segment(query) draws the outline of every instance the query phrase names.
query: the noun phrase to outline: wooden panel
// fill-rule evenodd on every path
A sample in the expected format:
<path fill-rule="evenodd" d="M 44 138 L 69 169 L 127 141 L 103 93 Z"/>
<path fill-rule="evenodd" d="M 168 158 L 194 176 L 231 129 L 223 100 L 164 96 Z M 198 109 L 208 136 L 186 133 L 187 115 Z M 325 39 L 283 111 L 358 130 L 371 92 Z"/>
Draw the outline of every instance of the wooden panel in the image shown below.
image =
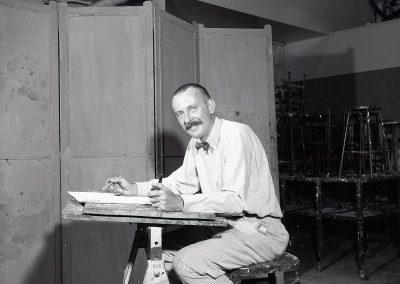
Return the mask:
<path fill-rule="evenodd" d="M 146 55 L 148 42 L 143 40 L 145 23 L 142 16 L 94 16 L 90 17 L 70 16 L 68 20 L 69 36 L 69 62 L 70 134 L 70 148 L 72 156 L 103 155 L 147 155 L 147 147 L 147 132 L 148 118 L 146 114 L 148 110 L 148 100 L 145 96 L 148 82 L 146 80 L 147 75 Z"/>
<path fill-rule="evenodd" d="M 53 186 L 51 174 L 52 160 L 0 160 L 0 219 L 1 231 L 0 235 L 1 259 L 0 283 L 26 283 L 35 279 L 35 283 L 55 283 L 56 277 L 55 263 L 57 262 L 55 252 L 55 225 L 59 220 L 54 220 L 53 212 L 59 209 L 58 204 L 53 204 Z"/>
<path fill-rule="evenodd" d="M 19 1 L 8 1 L 0 0 L 0 204 L 0 283 L 60 283 L 60 239 L 58 226 L 60 219 L 59 188 L 60 184 L 59 169 L 58 117 L 57 28 L 55 4 L 46 6 Z"/>
<path fill-rule="evenodd" d="M 71 160 L 70 175 L 71 182 L 70 180 L 69 190 L 74 191 L 99 191 L 104 185 L 107 178 L 111 176 L 117 176 L 122 175 L 132 180 L 142 181 L 148 179 L 148 174 L 146 168 L 147 162 L 147 157 L 104 157 L 94 158 L 77 158 Z"/>
<path fill-rule="evenodd" d="M 52 54 L 57 48 L 52 40 L 53 30 L 51 13 L 55 13 L 53 6 L 44 8 L 38 5 L 0 1 L 0 117 L 0 201 L 1 230 L 0 243 L 2 254 L 0 265 L 0 283 L 23 283 L 29 280 L 44 283 L 57 283 L 57 276 L 57 245 L 58 247 L 56 224 L 59 220 L 59 205 L 57 201 L 59 183 L 57 158 L 58 146 L 57 138 L 53 134 L 58 133 L 56 120 L 58 110 L 52 107 L 58 104 L 56 93 L 53 93 L 56 83 L 50 73 L 58 71 L 51 66 L 54 58 Z M 44 264 L 41 268 L 39 263 Z"/>
<path fill-rule="evenodd" d="M 70 8 L 63 2 L 60 7 L 61 81 L 61 113 L 62 191 L 63 205 L 67 200 L 66 190 L 99 190 L 104 184 L 107 177 L 122 175 L 131 181 L 144 180 L 154 177 L 154 108 L 152 7 L 149 3 L 142 7 L 100 7 Z M 131 226 L 122 226 L 97 222 L 65 222 L 63 229 L 64 244 L 63 265 L 65 283 L 119 283 L 122 279 L 122 271 L 127 261 L 134 234 Z M 143 276 L 144 264 L 142 259 L 134 277 L 136 282 Z"/>
<path fill-rule="evenodd" d="M 264 30 L 234 29 L 209 29 L 199 25 L 199 47 L 200 81 L 208 90 L 216 102 L 216 114 L 220 117 L 248 124 L 258 135 L 266 151 L 274 179 L 276 192 L 278 192 L 278 183 L 276 137 L 275 108 L 272 52 L 271 31 L 268 25 Z"/>
<path fill-rule="evenodd" d="M 0 48 L 1 52 L 0 61 L 0 93 L 2 93 L 0 100 L 2 106 L 0 124 L 0 157 L 24 157 L 34 155 L 48 158 L 52 148 L 52 112 L 50 86 L 50 40 L 49 17 L 45 11 L 33 12 L 14 7 L 1 6 L 0 29 Z"/>
<path fill-rule="evenodd" d="M 132 164 L 128 172 L 131 179 L 136 178 L 135 173 L 144 173 L 139 177 L 150 178 L 154 176 L 153 152 L 154 98 L 153 83 L 151 6 L 126 8 L 122 10 L 118 8 L 69 8 L 61 3 L 60 26 L 61 41 L 65 49 L 61 55 L 61 90 L 62 102 L 61 141 L 63 157 L 62 166 L 64 196 L 71 183 L 84 185 L 86 177 L 71 176 L 76 158 L 90 164 L 92 160 L 83 158 L 102 158 L 102 162 L 94 166 L 111 169 L 116 158 L 129 160 L 133 157 L 143 157 L 146 161 L 137 165 Z"/>
<path fill-rule="evenodd" d="M 162 135 L 158 144 L 160 145 L 159 155 L 164 168 L 170 167 L 167 160 L 163 158 L 173 155 L 184 155 L 190 137 L 181 129 L 173 112 L 171 104 L 173 93 L 177 88 L 186 83 L 196 82 L 197 56 L 197 49 L 196 30 L 194 26 L 156 8 L 155 32 L 156 62 L 156 76 L 157 106 L 157 122 L 162 131 Z"/>

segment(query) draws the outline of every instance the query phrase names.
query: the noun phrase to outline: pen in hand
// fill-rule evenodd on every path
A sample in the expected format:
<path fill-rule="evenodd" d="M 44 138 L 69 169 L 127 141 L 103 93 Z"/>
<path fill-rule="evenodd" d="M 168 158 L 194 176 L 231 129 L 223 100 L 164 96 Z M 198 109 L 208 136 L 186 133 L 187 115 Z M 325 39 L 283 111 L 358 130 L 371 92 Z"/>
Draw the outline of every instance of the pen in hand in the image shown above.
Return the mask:
<path fill-rule="evenodd" d="M 106 184 L 102 189 L 102 191 L 106 191 L 107 188 L 109 187 L 110 187 L 110 189 L 111 193 L 112 192 L 114 191 L 114 187 L 117 187 L 115 186 L 121 187 L 119 182 L 113 182 L 109 181 L 110 179 L 111 178 L 107 179 Z M 122 176 L 119 176 L 119 178 L 122 178 Z M 112 187 L 109 186 L 114 186 Z"/>
<path fill-rule="evenodd" d="M 108 187 L 113 184 L 111 183 L 109 183 L 105 185 L 102 189 L 102 191 L 105 191 L 107 188 Z"/>
<path fill-rule="evenodd" d="M 158 180 L 158 183 L 161 184 L 162 182 L 163 177 L 161 174 Z M 154 186 L 153 186 L 151 190 L 151 191 L 158 190 L 159 190 L 159 188 Z"/>

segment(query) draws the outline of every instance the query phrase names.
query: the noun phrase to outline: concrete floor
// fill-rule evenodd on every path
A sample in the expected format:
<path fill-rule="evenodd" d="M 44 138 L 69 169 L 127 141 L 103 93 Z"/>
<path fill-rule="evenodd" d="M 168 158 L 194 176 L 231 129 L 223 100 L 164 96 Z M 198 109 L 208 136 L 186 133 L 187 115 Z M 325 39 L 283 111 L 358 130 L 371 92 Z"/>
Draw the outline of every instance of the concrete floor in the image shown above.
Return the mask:
<path fill-rule="evenodd" d="M 303 234 L 296 234 L 294 239 L 296 240 L 292 246 L 287 250 L 301 259 L 300 276 L 301 283 L 307 284 L 322 283 L 327 284 L 340 283 L 363 284 L 371 283 L 382 284 L 400 284 L 400 259 L 396 253 L 396 249 L 389 241 L 375 240 L 368 241 L 368 250 L 372 255 L 366 259 L 366 266 L 365 264 L 367 279 L 361 281 L 355 259 L 355 252 L 354 243 L 348 239 L 334 237 L 327 241 L 329 248 L 323 260 L 323 267 L 322 271 L 318 272 L 312 242 L 309 237 Z M 294 279 L 294 273 L 286 273 L 285 278 L 285 283 L 292 283 Z"/>
<path fill-rule="evenodd" d="M 339 221 L 324 223 L 324 239 L 326 247 L 322 263 L 322 271 L 317 271 L 317 266 L 314 233 L 315 229 L 313 220 L 309 218 L 301 219 L 286 219 L 285 224 L 291 236 L 291 241 L 287 251 L 297 256 L 300 260 L 300 283 L 305 284 L 373 284 L 400 284 L 400 257 L 398 257 L 397 252 L 391 232 L 398 226 L 397 222 L 378 220 L 378 222 L 365 224 L 368 232 L 367 252 L 368 256 L 365 260 L 365 269 L 367 278 L 363 281 L 359 276 L 359 272 L 356 261 L 356 223 Z M 294 283 L 295 275 L 292 271 L 285 273 L 285 284 Z M 268 283 L 266 279 L 242 281 L 243 284 L 263 284 Z"/>

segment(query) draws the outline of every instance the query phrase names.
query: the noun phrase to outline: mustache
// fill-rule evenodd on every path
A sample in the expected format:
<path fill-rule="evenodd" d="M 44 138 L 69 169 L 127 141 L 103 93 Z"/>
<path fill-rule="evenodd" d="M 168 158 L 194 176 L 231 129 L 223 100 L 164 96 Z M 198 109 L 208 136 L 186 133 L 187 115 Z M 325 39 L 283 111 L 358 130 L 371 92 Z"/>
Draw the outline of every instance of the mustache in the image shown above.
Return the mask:
<path fill-rule="evenodd" d="M 194 126 L 202 124 L 202 122 L 203 121 L 199 120 L 195 119 L 197 120 L 192 120 L 187 123 L 185 123 L 185 130 L 190 130 L 192 126 Z"/>

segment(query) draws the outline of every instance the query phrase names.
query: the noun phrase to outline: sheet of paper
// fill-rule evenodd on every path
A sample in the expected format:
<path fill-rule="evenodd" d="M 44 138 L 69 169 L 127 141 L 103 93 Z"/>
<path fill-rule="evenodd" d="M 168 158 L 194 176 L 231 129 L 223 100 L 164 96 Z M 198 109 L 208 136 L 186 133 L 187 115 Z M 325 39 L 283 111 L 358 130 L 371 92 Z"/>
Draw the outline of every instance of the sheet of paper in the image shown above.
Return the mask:
<path fill-rule="evenodd" d="M 80 203 L 92 202 L 93 203 L 103 203 L 126 204 L 151 204 L 148 197 L 128 196 L 117 196 L 112 193 L 102 192 L 74 192 L 68 191 L 68 193 Z"/>

